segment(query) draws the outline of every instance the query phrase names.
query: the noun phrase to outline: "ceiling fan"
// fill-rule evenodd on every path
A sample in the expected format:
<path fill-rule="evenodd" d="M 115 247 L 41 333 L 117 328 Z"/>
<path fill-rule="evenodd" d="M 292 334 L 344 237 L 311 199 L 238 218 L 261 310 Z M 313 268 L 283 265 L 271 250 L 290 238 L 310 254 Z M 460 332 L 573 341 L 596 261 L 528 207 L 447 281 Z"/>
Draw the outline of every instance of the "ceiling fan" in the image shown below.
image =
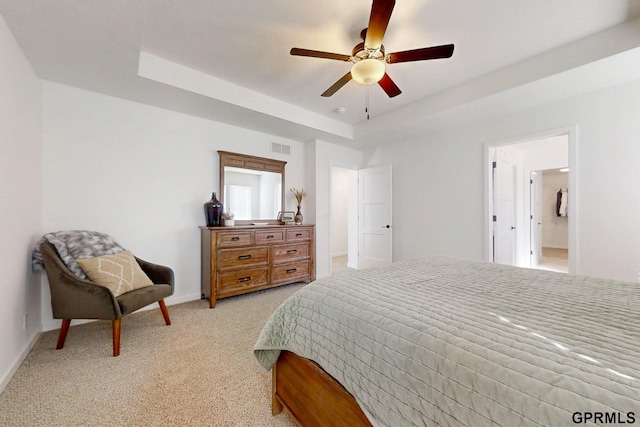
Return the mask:
<path fill-rule="evenodd" d="M 390 98 L 398 95 L 402 92 L 385 71 L 385 63 L 388 64 L 444 58 L 448 58 L 452 56 L 454 49 L 453 44 L 423 48 L 385 54 L 385 50 L 382 41 L 395 4 L 395 0 L 373 0 L 368 27 L 362 30 L 361 35 L 362 41 L 354 47 L 351 55 L 341 54 L 298 48 L 292 48 L 290 54 L 296 56 L 304 56 L 344 61 L 353 63 L 351 70 L 324 92 L 321 96 L 330 97 L 352 79 L 361 84 L 368 85 L 378 83 Z"/>

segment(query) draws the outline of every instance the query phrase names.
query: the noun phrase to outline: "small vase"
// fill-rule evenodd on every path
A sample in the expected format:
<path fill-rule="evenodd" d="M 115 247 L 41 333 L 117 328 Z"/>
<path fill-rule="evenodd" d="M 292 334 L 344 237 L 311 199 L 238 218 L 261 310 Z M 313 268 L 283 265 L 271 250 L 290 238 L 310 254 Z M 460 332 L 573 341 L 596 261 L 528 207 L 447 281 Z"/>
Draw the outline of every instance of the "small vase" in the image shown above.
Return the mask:
<path fill-rule="evenodd" d="M 297 212 L 295 215 L 294 220 L 295 224 L 302 224 L 303 222 L 303 216 L 300 211 L 300 206 L 297 207 Z"/>
<path fill-rule="evenodd" d="M 204 209 L 206 218 L 206 222 L 208 227 L 221 226 L 221 215 L 223 211 L 223 204 L 217 199 L 215 191 L 214 193 L 213 191 L 211 200 L 204 204 Z"/>
<path fill-rule="evenodd" d="M 224 221 L 224 225 L 227 226 L 235 226 L 235 220 L 233 219 L 225 219 Z"/>

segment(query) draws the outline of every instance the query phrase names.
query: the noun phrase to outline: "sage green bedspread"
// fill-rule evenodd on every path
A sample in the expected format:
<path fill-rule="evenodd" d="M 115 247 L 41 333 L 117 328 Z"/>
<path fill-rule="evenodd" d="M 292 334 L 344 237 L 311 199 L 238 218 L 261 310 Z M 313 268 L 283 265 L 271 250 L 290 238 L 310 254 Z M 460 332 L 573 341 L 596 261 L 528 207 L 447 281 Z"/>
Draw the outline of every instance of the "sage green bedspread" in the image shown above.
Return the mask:
<path fill-rule="evenodd" d="M 275 362 L 281 350 L 288 350 L 315 361 L 342 384 L 378 420 L 390 426 L 569 426 L 597 412 L 619 421 L 640 420 L 640 285 L 473 261 L 437 257 L 397 263 L 387 267 L 347 273 L 318 280 L 294 294 L 272 314 L 255 344 L 254 353 L 261 366 L 268 371 Z"/>

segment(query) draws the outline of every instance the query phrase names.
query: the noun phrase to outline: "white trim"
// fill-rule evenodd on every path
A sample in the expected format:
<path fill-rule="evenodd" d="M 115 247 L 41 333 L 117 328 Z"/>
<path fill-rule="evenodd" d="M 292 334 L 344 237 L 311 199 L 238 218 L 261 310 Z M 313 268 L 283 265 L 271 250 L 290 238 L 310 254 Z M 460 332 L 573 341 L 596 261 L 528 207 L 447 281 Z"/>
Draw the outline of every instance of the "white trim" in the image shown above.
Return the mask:
<path fill-rule="evenodd" d="M 28 344 L 15 361 L 4 377 L 0 382 L 0 394 L 4 391 L 6 387 L 13 377 L 26 358 L 33 347 L 38 340 L 42 332 L 36 332 Z"/>

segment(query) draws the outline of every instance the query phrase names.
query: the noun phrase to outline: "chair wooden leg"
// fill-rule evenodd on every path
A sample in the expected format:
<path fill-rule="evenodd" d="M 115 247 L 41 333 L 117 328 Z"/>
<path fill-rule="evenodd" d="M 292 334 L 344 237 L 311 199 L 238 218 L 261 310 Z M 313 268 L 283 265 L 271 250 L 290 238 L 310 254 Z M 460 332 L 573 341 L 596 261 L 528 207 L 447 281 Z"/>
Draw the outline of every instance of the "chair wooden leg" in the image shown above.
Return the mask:
<path fill-rule="evenodd" d="M 63 319 L 59 335 L 57 344 L 56 349 L 62 349 L 64 345 L 69 328 L 71 320 L 72 319 Z"/>
<path fill-rule="evenodd" d="M 167 308 L 165 304 L 164 300 L 160 299 L 158 302 L 159 305 L 165 321 L 166 325 L 171 325 L 171 323 Z"/>
<path fill-rule="evenodd" d="M 121 318 L 112 321 L 113 341 L 113 356 L 115 357 L 119 356 L 120 352 L 120 338 L 121 322 Z"/>

